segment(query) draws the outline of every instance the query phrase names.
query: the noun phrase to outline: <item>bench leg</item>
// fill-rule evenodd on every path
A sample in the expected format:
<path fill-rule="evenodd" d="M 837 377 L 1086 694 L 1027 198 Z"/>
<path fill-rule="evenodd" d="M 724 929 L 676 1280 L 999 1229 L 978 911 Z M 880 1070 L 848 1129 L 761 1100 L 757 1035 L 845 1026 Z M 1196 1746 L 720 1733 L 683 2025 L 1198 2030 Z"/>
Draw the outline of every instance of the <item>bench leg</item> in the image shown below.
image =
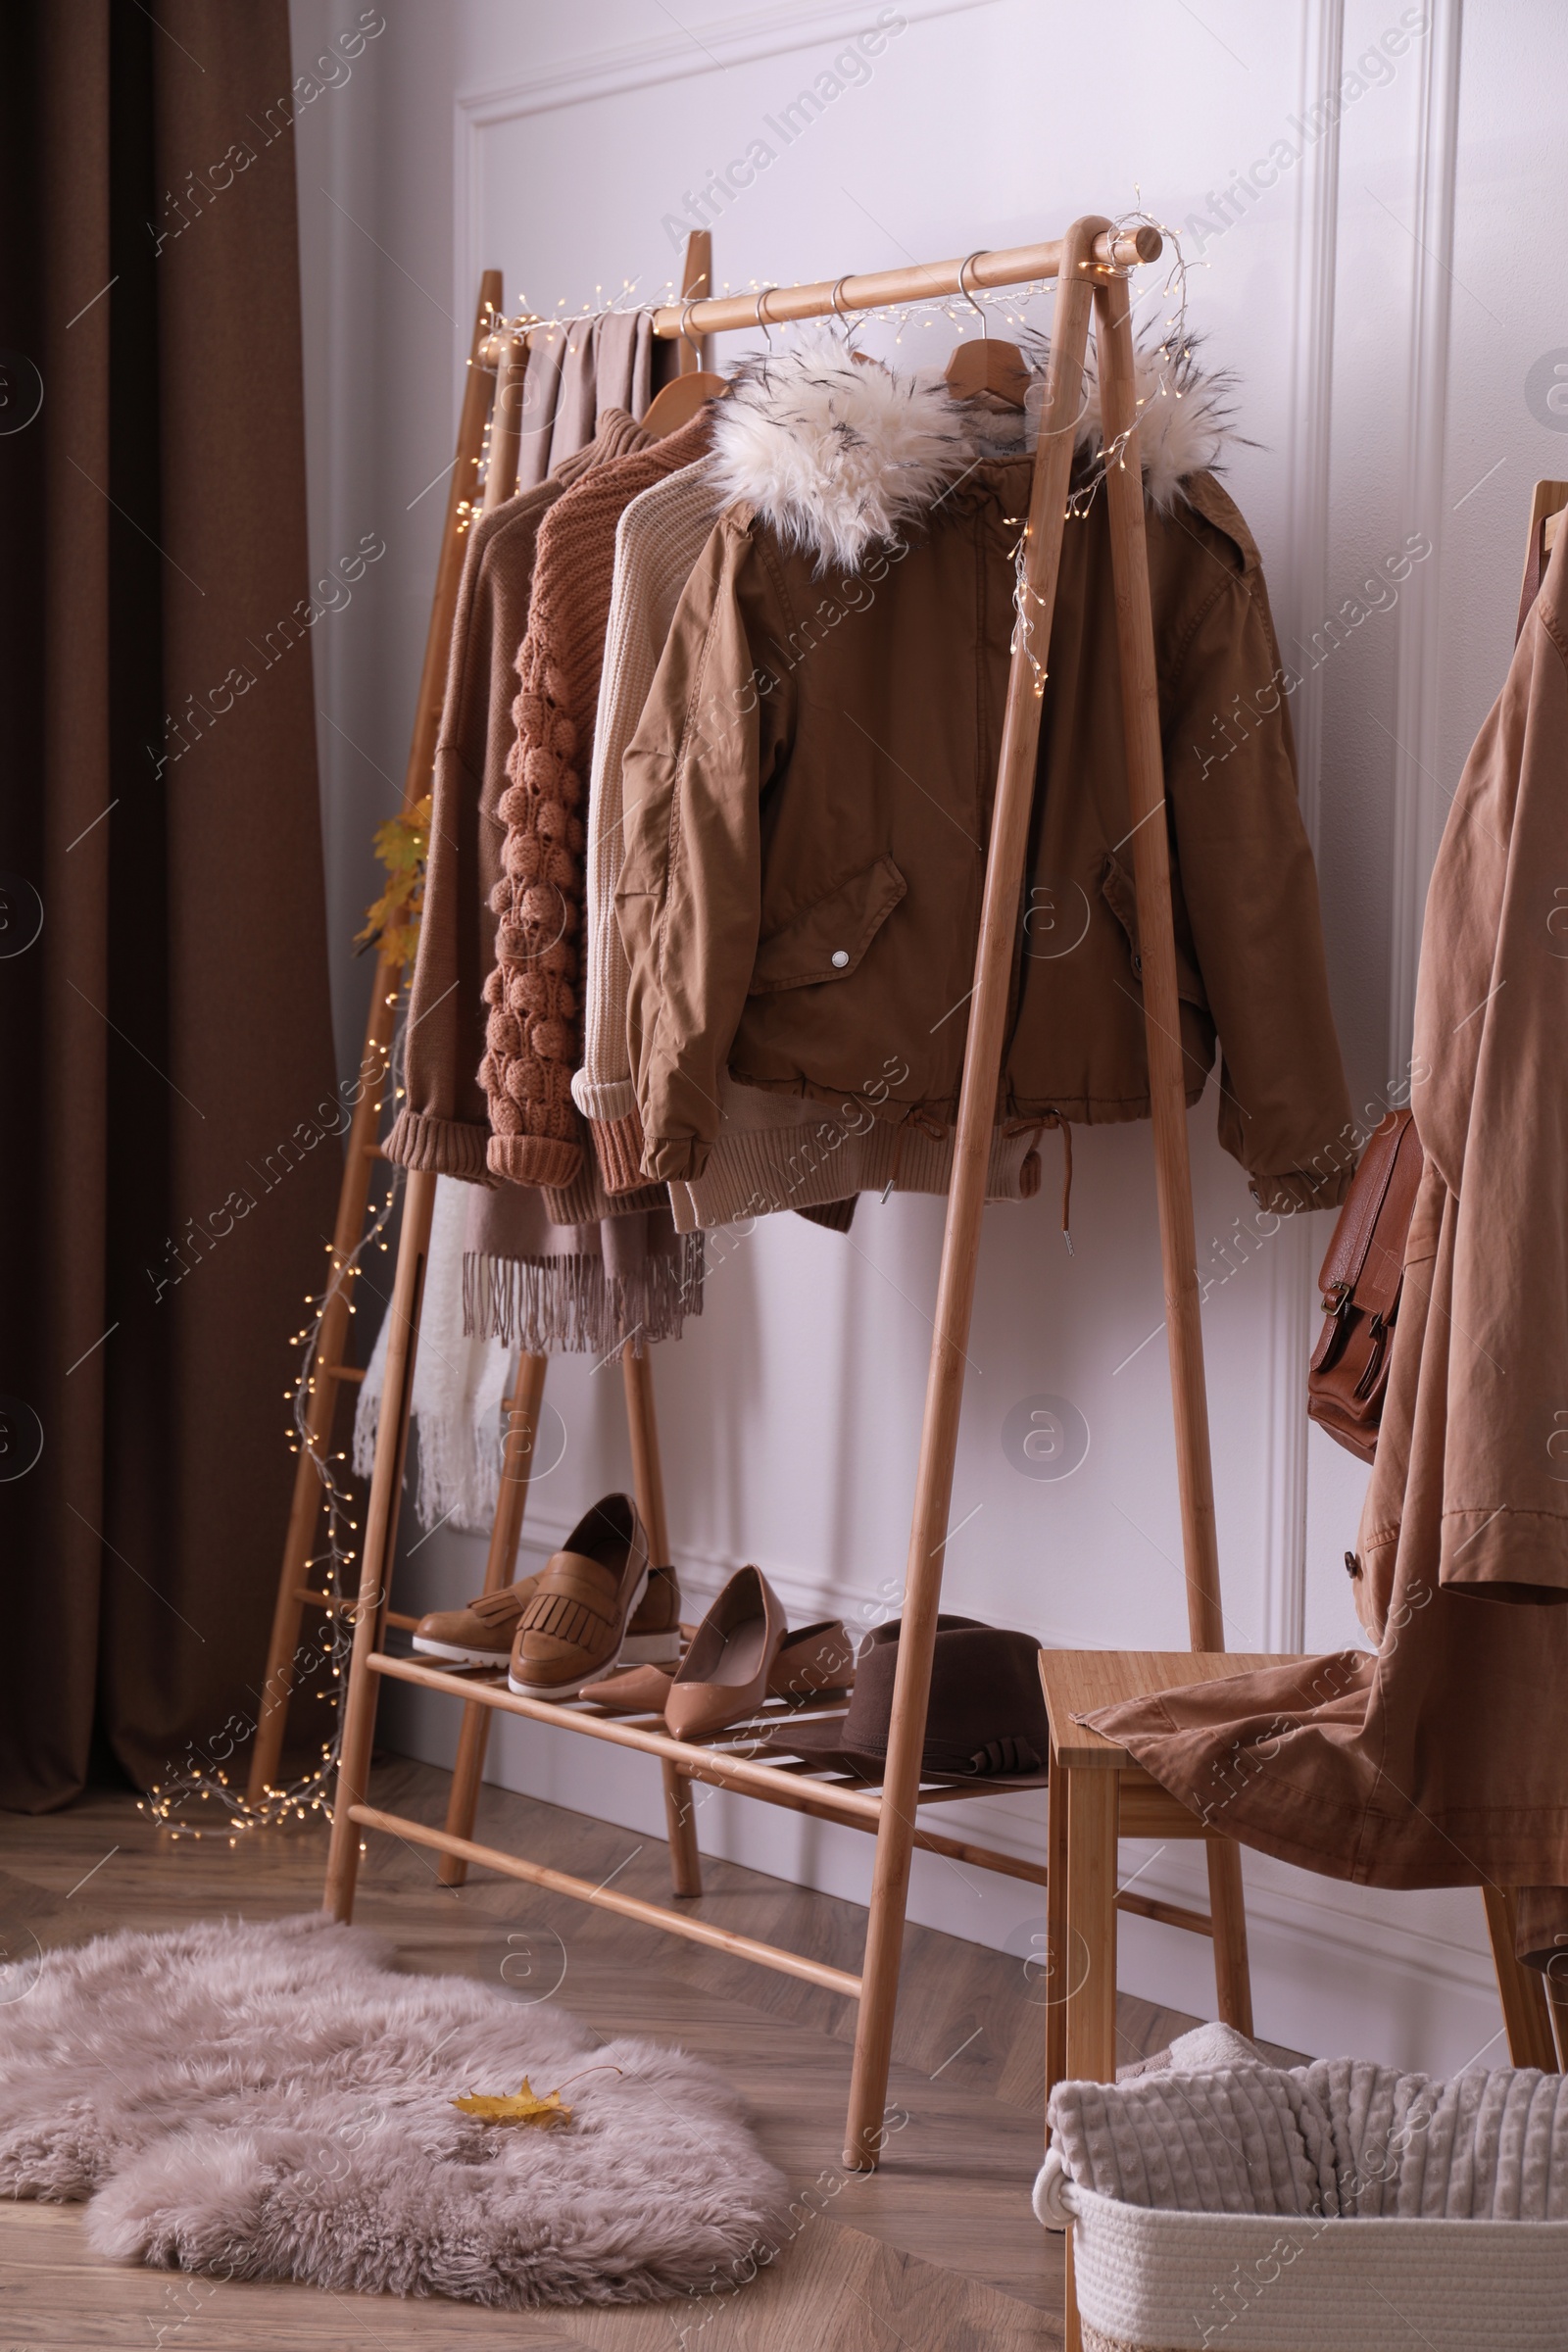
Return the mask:
<path fill-rule="evenodd" d="M 1233 1839 L 1210 1838 L 1207 1842 L 1207 1860 L 1217 1999 L 1220 2020 L 1250 2037 L 1253 2028 L 1241 1851 Z"/>
<path fill-rule="evenodd" d="M 1516 1898 L 1510 1889 L 1486 1886 L 1483 1893 L 1511 2062 L 1515 2067 L 1534 2067 L 1545 2072 L 1558 2072 L 1558 2060 L 1544 1974 L 1519 1962 L 1515 1951 Z"/>

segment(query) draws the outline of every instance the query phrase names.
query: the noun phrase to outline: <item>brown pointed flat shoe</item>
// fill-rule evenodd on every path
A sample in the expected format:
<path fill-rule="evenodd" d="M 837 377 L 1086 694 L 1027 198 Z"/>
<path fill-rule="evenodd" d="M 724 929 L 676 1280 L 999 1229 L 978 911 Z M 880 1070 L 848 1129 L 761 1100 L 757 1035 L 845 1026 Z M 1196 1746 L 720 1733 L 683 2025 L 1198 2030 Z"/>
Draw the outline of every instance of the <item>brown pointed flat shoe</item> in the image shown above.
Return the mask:
<path fill-rule="evenodd" d="M 597 1704 L 612 1713 L 662 1715 L 673 1679 L 673 1670 L 652 1665 L 634 1665 L 604 1680 L 586 1684 L 579 1694 L 583 1699 Z"/>
<path fill-rule="evenodd" d="M 787 1635 L 786 1613 L 760 1570 L 749 1564 L 731 1577 L 703 1620 L 672 1682 L 665 1704 L 665 1725 L 678 1740 L 698 1740 L 757 1712 L 767 1693 L 769 1677 Z"/>
<path fill-rule="evenodd" d="M 855 1681 L 855 1646 L 841 1620 L 824 1620 L 788 1634 L 768 1677 L 768 1694 L 785 1699 L 807 1697 L 825 1691 L 851 1689 Z"/>

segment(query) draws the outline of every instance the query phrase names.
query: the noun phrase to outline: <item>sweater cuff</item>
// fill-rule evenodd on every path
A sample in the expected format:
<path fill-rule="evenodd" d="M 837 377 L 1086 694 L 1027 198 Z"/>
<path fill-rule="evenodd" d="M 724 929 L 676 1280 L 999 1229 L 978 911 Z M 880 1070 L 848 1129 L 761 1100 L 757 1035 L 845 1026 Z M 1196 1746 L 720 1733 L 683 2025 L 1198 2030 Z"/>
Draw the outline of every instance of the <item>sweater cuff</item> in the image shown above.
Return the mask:
<path fill-rule="evenodd" d="M 712 1144 L 699 1137 L 650 1138 L 645 1140 L 642 1160 L 642 1173 L 645 1179 L 657 1182 L 693 1181 L 703 1174 L 711 1152 Z"/>
<path fill-rule="evenodd" d="M 485 1155 L 490 1139 L 488 1127 L 405 1108 L 398 1114 L 384 1147 L 386 1158 L 413 1171 L 435 1173 L 481 1185 L 489 1185 Z"/>
<path fill-rule="evenodd" d="M 613 1197 L 640 1188 L 647 1182 L 641 1171 L 644 1141 L 640 1115 L 635 1104 L 623 1116 L 612 1119 L 593 1118 L 591 1132 L 606 1193 Z"/>
<path fill-rule="evenodd" d="M 1299 1211 L 1339 1207 L 1347 1197 L 1354 1171 L 1352 1167 L 1342 1167 L 1320 1177 L 1295 1169 L 1279 1174 L 1253 1173 L 1249 1180 L 1252 1195 L 1262 1211 L 1284 1216 Z"/>
<path fill-rule="evenodd" d="M 515 1184 L 563 1189 L 578 1174 L 583 1155 L 579 1143 L 543 1137 L 490 1135 L 488 1147 L 488 1166 L 491 1174 Z"/>
<path fill-rule="evenodd" d="M 571 1081 L 571 1091 L 574 1102 L 584 1117 L 591 1120 L 615 1121 L 638 1108 L 635 1085 L 630 1076 L 607 1080 L 592 1080 L 584 1067 L 575 1072 Z"/>

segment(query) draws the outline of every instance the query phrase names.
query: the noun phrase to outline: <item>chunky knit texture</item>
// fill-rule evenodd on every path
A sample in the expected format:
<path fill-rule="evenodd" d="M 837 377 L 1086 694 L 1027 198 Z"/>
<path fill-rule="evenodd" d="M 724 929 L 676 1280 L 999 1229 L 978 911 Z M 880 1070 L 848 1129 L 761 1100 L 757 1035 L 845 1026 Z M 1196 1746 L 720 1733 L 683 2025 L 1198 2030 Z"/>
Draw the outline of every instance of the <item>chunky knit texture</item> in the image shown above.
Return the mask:
<path fill-rule="evenodd" d="M 640 1186 L 643 1143 L 625 1024 L 630 973 L 614 910 L 614 891 L 623 853 L 621 760 L 645 706 L 682 591 L 724 503 L 714 461 L 709 458 L 662 480 L 631 502 L 620 518 L 615 537 L 613 581 L 594 739 L 588 824 L 583 1064 L 572 1083 L 573 1097 L 589 1123 L 605 1189 L 613 1196 Z"/>
<path fill-rule="evenodd" d="M 454 621 L 440 733 L 433 767 L 430 853 L 406 1041 L 406 1101 L 387 1141 L 387 1156 L 403 1166 L 484 1184 L 490 1129 L 486 1100 L 474 1077 L 484 1035 L 480 989 L 494 959 L 490 899 L 501 869 L 497 805 L 507 786 L 517 647 L 526 627 L 539 526 L 553 505 L 594 467 L 621 457 L 647 439 L 626 410 L 608 409 L 592 441 L 563 461 L 559 475 L 477 517 L 470 530 Z"/>
<path fill-rule="evenodd" d="M 616 526 L 628 503 L 657 481 L 703 457 L 709 442 L 707 414 L 676 433 L 588 474 L 555 505 L 540 527 L 528 626 L 517 660 L 516 733 L 499 811 L 507 827 L 502 875 L 491 900 L 498 917 L 495 965 L 483 987 L 489 1013 L 480 1078 L 490 1105 L 489 1170 L 513 1182 L 560 1188 L 570 1183 L 584 1161 L 580 1125 L 569 1088 L 577 1057 L 587 784 L 612 589 Z"/>

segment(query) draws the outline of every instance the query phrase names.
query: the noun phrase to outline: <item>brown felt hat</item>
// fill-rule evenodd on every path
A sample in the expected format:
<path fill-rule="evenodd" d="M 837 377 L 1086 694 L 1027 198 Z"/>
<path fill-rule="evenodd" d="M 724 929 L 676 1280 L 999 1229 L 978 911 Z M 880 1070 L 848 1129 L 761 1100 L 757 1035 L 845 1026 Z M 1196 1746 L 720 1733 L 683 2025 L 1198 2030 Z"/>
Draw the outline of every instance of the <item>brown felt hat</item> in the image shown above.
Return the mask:
<path fill-rule="evenodd" d="M 1025 1777 L 1046 1772 L 1049 1752 L 1049 1725 L 1038 1671 L 1039 1642 L 1028 1635 L 947 1614 L 938 1617 L 922 1761 L 925 1776 L 946 1778 Z M 859 1650 L 854 1693 L 844 1716 L 771 1725 L 764 1745 L 813 1761 L 836 1764 L 862 1777 L 880 1779 L 885 1769 L 902 1620 L 876 1628 Z"/>

